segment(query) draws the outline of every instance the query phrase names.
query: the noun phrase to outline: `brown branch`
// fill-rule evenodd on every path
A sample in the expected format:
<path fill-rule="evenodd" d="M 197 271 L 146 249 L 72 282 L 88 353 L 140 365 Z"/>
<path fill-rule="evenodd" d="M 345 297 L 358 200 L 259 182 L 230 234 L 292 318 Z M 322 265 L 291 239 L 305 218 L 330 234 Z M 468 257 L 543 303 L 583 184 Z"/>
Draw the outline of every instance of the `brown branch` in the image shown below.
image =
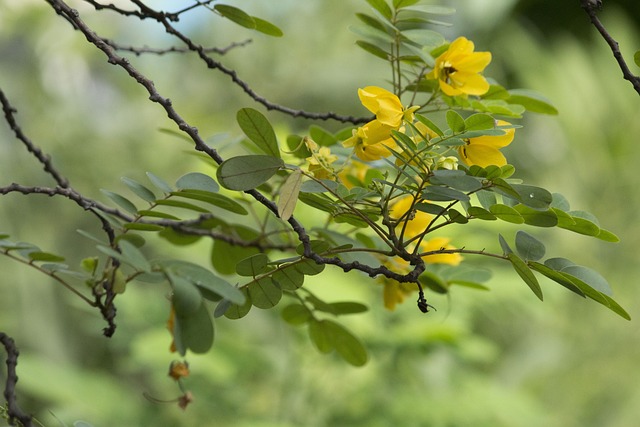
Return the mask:
<path fill-rule="evenodd" d="M 602 7 L 602 0 L 580 0 L 581 6 L 588 15 L 592 24 L 593 24 L 609 46 L 623 74 L 624 79 L 629 81 L 633 86 L 636 92 L 640 95 L 640 77 L 633 74 L 629 68 L 619 48 L 619 44 L 608 32 L 597 16 L 597 11 Z"/>
<path fill-rule="evenodd" d="M 4 347 L 7 354 L 6 364 L 7 366 L 7 377 L 4 392 L 4 396 L 7 402 L 7 406 L 9 418 L 9 424 L 14 425 L 15 420 L 18 420 L 22 426 L 27 427 L 33 426 L 32 420 L 32 416 L 25 414 L 17 404 L 17 399 L 15 389 L 18 379 L 16 369 L 19 352 L 13 339 L 4 333 L 0 331 L 0 341 Z"/>

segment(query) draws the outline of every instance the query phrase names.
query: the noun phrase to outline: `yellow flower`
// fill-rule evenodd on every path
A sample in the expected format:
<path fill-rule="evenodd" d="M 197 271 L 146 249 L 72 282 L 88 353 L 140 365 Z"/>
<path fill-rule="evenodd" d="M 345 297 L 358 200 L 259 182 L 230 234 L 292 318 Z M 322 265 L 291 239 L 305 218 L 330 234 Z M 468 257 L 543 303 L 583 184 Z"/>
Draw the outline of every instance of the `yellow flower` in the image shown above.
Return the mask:
<path fill-rule="evenodd" d="M 505 134 L 497 136 L 482 136 L 474 138 L 465 139 L 465 145 L 459 147 L 458 151 L 461 158 L 468 166 L 477 165 L 483 167 L 491 165 L 503 166 L 507 164 L 506 157 L 498 150 L 508 145 L 514 140 L 515 128 L 505 129 Z M 510 123 L 498 119 L 497 126 L 508 126 Z"/>
<path fill-rule="evenodd" d="M 358 94 L 362 104 L 371 112 L 375 115 L 377 120 L 381 123 L 392 128 L 397 129 L 401 126 L 403 119 L 409 121 L 413 121 L 413 114 L 419 107 L 417 106 L 411 107 L 405 110 L 402 105 L 400 99 L 394 94 L 382 88 L 374 86 L 368 86 L 362 89 L 358 89 Z"/>
<path fill-rule="evenodd" d="M 391 132 L 392 128 L 383 124 L 377 120 L 373 120 L 353 131 L 353 136 L 342 143 L 344 147 L 354 147 L 356 156 L 362 160 L 367 161 L 373 161 L 392 155 L 388 148 L 396 149 L 396 142 L 391 138 Z"/>
<path fill-rule="evenodd" d="M 403 221 L 398 226 L 399 230 L 405 227 L 404 237 L 411 238 L 420 234 L 426 229 L 432 220 L 432 216 L 429 214 L 415 209 L 406 216 L 404 216 L 410 209 L 414 198 L 410 196 L 404 196 L 396 201 L 392 206 L 390 214 L 392 218 L 397 220 L 403 217 Z M 403 226 L 405 222 L 407 226 Z"/>
<path fill-rule="evenodd" d="M 462 260 L 462 256 L 458 253 L 442 253 L 436 254 L 427 255 L 422 258 L 426 263 L 437 264 L 447 264 L 455 266 L 459 265 Z M 423 241 L 420 245 L 421 252 L 428 252 L 437 251 L 441 249 L 455 249 L 455 247 L 449 244 L 450 240 L 449 238 L 441 237 L 437 237 L 425 242 Z"/>
<path fill-rule="evenodd" d="M 326 179 L 331 177 L 333 173 L 333 169 L 330 165 L 338 159 L 337 155 L 332 154 L 329 147 L 324 146 L 318 148 L 317 144 L 315 144 L 316 150 L 312 150 L 312 155 L 306 159 L 309 163 L 309 171 L 313 173 L 316 178 L 321 179 Z"/>
<path fill-rule="evenodd" d="M 343 185 L 349 189 L 353 188 L 356 183 L 360 184 L 364 183 L 367 172 L 370 168 L 369 166 L 361 162 L 355 161 L 351 161 L 338 175 L 338 176 Z"/>
<path fill-rule="evenodd" d="M 400 283 L 390 280 L 384 281 L 383 297 L 384 307 L 391 311 L 395 310 L 397 304 L 404 302 L 405 298 L 410 295 L 415 294 L 418 290 L 416 283 Z"/>
<path fill-rule="evenodd" d="M 436 59 L 434 69 L 426 77 L 432 79 L 438 79 L 440 88 L 446 95 L 453 96 L 466 94 L 475 95 L 481 95 L 485 93 L 489 90 L 489 84 L 484 77 L 479 74 L 488 65 L 491 60 L 491 52 L 474 52 L 474 44 L 464 37 L 460 37 L 452 42 L 447 50 Z"/>

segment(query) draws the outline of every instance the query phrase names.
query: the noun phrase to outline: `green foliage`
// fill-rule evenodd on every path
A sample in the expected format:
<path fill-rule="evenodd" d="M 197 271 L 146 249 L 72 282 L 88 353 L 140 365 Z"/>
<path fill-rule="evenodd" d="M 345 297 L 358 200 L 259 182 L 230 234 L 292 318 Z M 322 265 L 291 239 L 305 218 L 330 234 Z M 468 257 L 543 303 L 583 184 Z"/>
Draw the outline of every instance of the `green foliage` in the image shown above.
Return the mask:
<path fill-rule="evenodd" d="M 466 82 L 450 84 L 459 70 L 442 65 L 442 58 L 456 41 L 449 41 L 433 27 L 436 18 L 451 14 L 450 8 L 422 4 L 417 0 L 367 0 L 373 14 L 357 13 L 359 24 L 351 29 L 362 38 L 355 43 L 370 54 L 389 63 L 391 69 L 390 90 L 367 86 L 360 93 L 361 102 L 374 117 L 340 119 L 350 126 L 334 132 L 334 125 L 303 124 L 309 127 L 287 138 L 284 150 L 268 117 L 248 106 L 237 111 L 236 120 L 247 140 L 233 147 L 214 147 L 227 156 L 223 161 L 212 155 L 204 172 L 187 172 L 172 184 L 149 172 L 145 184 L 129 177 L 120 178 L 129 195 L 102 189 L 114 208 L 95 203 L 83 205 L 100 218 L 106 235 L 101 238 L 85 231 L 79 233 L 96 243 L 97 253 L 84 257 L 77 272 L 64 265 L 65 258 L 27 243 L 8 241 L 9 234 L 0 234 L 0 252 L 7 257 L 41 271 L 71 289 L 92 306 L 114 294 L 126 294 L 132 283 L 162 288 L 170 303 L 169 329 L 178 355 L 206 353 L 213 346 L 217 322 L 248 317 L 253 307 L 263 310 L 276 309 L 287 324 L 305 329 L 314 347 L 323 354 L 334 353 L 353 366 L 364 366 L 370 357 L 362 340 L 338 321 L 343 316 L 367 312 L 368 307 L 360 301 L 330 301 L 311 292 L 305 282 L 308 276 L 324 275 L 327 264 L 343 272 L 358 271 L 382 285 L 384 305 L 391 310 L 408 295 L 416 299 L 420 308 L 430 307 L 425 295 L 450 294 L 454 287 L 486 291 L 496 262 L 511 268 L 539 299 L 543 299 L 541 276 L 579 295 L 594 300 L 627 320 L 631 316 L 613 298 L 608 280 L 594 270 L 558 257 L 545 259 L 548 245 L 535 236 L 532 227 L 556 228 L 614 243 L 619 237 L 601 227 L 594 215 L 572 209 L 564 196 L 524 182 L 500 152 L 520 126 L 503 121 L 520 118 L 525 112 L 553 115 L 559 112 L 546 98 L 530 90 L 506 88 L 491 80 L 482 94 L 475 87 L 461 94 L 451 93 Z M 215 3 L 211 10 L 240 26 L 274 36 L 283 35 L 277 27 L 234 6 Z M 524 224 L 528 231 L 518 230 L 512 243 L 496 232 L 496 228 L 511 230 L 511 224 Z M 186 251 L 193 245 L 194 251 L 211 248 L 209 256 L 199 258 Z M 496 243 L 487 236 L 495 233 L 502 252 L 494 252 L 486 242 Z M 468 261 L 472 258 L 485 260 L 481 267 Z"/>

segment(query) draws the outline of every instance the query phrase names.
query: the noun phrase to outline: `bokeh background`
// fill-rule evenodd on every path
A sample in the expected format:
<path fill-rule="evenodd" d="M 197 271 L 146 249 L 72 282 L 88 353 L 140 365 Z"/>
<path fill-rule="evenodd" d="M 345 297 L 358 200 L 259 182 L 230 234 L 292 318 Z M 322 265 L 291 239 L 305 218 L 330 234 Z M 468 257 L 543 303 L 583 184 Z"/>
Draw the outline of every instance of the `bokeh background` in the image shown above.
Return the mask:
<path fill-rule="evenodd" d="M 19 346 L 19 403 L 48 427 L 83 419 L 97 427 L 116 426 L 473 426 L 628 427 L 640 424 L 640 346 L 638 274 L 640 158 L 640 99 L 622 75 L 604 41 L 597 36 L 577 1 L 442 0 L 458 12 L 445 19 L 454 26 L 440 28 L 450 39 L 463 35 L 474 40 L 478 50 L 491 50 L 494 58 L 486 73 L 511 88 L 530 88 L 546 95 L 561 112 L 557 117 L 528 115 L 506 155 L 527 181 L 564 194 L 575 209 L 588 210 L 623 240 L 613 245 L 560 230 L 528 230 L 545 239 L 549 256 L 564 256 L 601 272 L 612 284 L 616 298 L 634 318 L 630 323 L 590 300 L 583 300 L 541 278 L 546 300 L 541 304 L 509 269 L 495 263 L 490 293 L 455 288 L 450 296 L 430 296 L 439 311 L 423 316 L 410 302 L 389 313 L 381 307 L 381 288 L 363 276 L 330 270 L 309 283 L 310 289 L 331 301 L 358 299 L 366 302 L 372 310 L 344 321 L 366 344 L 372 360 L 363 368 L 352 368 L 336 357 L 319 355 L 302 330 L 283 324 L 277 311 L 253 310 L 243 321 L 218 320 L 216 342 L 210 354 L 189 357 L 193 374 L 185 382 L 196 398 L 185 413 L 173 404 L 151 404 L 142 393 L 161 398 L 174 398 L 179 391 L 166 374 L 169 365 L 166 290 L 147 285 L 131 285 L 118 302 L 118 331 L 112 339 L 101 337 L 102 320 L 64 289 L 30 269 L 0 256 L 0 329 L 15 338 Z M 125 175 L 144 182 L 148 170 L 171 182 L 188 171 L 209 171 L 180 140 L 157 130 L 170 125 L 164 114 L 123 71 L 112 66 L 42 0 L 3 0 L 0 4 L 0 84 L 18 111 L 18 119 L 27 135 L 53 157 L 55 164 L 83 194 L 105 201 L 99 189 L 127 192 L 119 178 Z M 362 115 L 355 89 L 371 84 L 384 86 L 389 75 L 384 63 L 359 49 L 348 27 L 356 23 L 354 13 L 371 11 L 365 1 L 322 0 L 228 1 L 279 25 L 286 35 L 277 40 L 237 27 L 203 10 L 186 15 L 178 26 L 206 46 L 225 46 L 232 41 L 253 40 L 219 59 L 268 100 L 295 108 Z M 202 135 L 220 142 L 222 155 L 234 151 L 235 110 L 247 106 L 261 109 L 225 76 L 208 69 L 191 55 L 129 57 Z M 96 249 L 76 229 L 99 232 L 95 220 L 66 199 L 12 194 L 0 197 L 0 231 L 66 257 L 72 266 Z M 159 46 L 174 44 L 158 26 L 106 12 L 97 13 L 81 1 L 72 3 L 97 33 L 125 44 Z M 51 185 L 51 179 L 15 139 L 4 122 L 0 126 L 0 184 Z M 640 2 L 607 0 L 601 17 L 629 60 L 640 47 Z M 495 225 L 485 223 L 453 236 L 455 242 L 498 250 Z M 267 112 L 280 135 L 303 132 L 310 123 Z M 206 264 L 209 253 L 206 245 L 195 245 L 182 255 Z M 148 1 L 150 6 L 179 9 L 190 1 Z M 516 230 L 502 224 L 501 232 L 510 238 Z M 336 123 L 324 124 L 330 130 L 340 129 Z M 158 245 L 158 255 L 172 249 Z"/>

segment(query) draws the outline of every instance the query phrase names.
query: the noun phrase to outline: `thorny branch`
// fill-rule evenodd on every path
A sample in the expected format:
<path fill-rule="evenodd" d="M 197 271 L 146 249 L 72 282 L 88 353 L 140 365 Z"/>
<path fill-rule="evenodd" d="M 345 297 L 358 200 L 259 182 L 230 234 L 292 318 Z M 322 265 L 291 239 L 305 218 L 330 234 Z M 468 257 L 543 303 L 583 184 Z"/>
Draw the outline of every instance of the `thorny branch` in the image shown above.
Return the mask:
<path fill-rule="evenodd" d="M 602 6 L 602 0 L 580 0 L 581 6 L 588 15 L 592 24 L 593 24 L 609 46 L 623 74 L 624 79 L 630 81 L 636 92 L 640 95 L 640 77 L 633 74 L 629 68 L 619 48 L 619 44 L 608 32 L 597 16 L 597 12 Z"/>
<path fill-rule="evenodd" d="M 6 399 L 10 425 L 14 425 L 15 420 L 18 420 L 22 426 L 27 427 L 33 426 L 32 420 L 32 416 L 26 414 L 18 407 L 15 388 L 18 380 L 16 369 L 19 352 L 13 339 L 4 333 L 0 331 L 0 340 L 7 354 L 6 362 L 7 368 L 7 377 L 4 392 L 4 397 Z"/>

